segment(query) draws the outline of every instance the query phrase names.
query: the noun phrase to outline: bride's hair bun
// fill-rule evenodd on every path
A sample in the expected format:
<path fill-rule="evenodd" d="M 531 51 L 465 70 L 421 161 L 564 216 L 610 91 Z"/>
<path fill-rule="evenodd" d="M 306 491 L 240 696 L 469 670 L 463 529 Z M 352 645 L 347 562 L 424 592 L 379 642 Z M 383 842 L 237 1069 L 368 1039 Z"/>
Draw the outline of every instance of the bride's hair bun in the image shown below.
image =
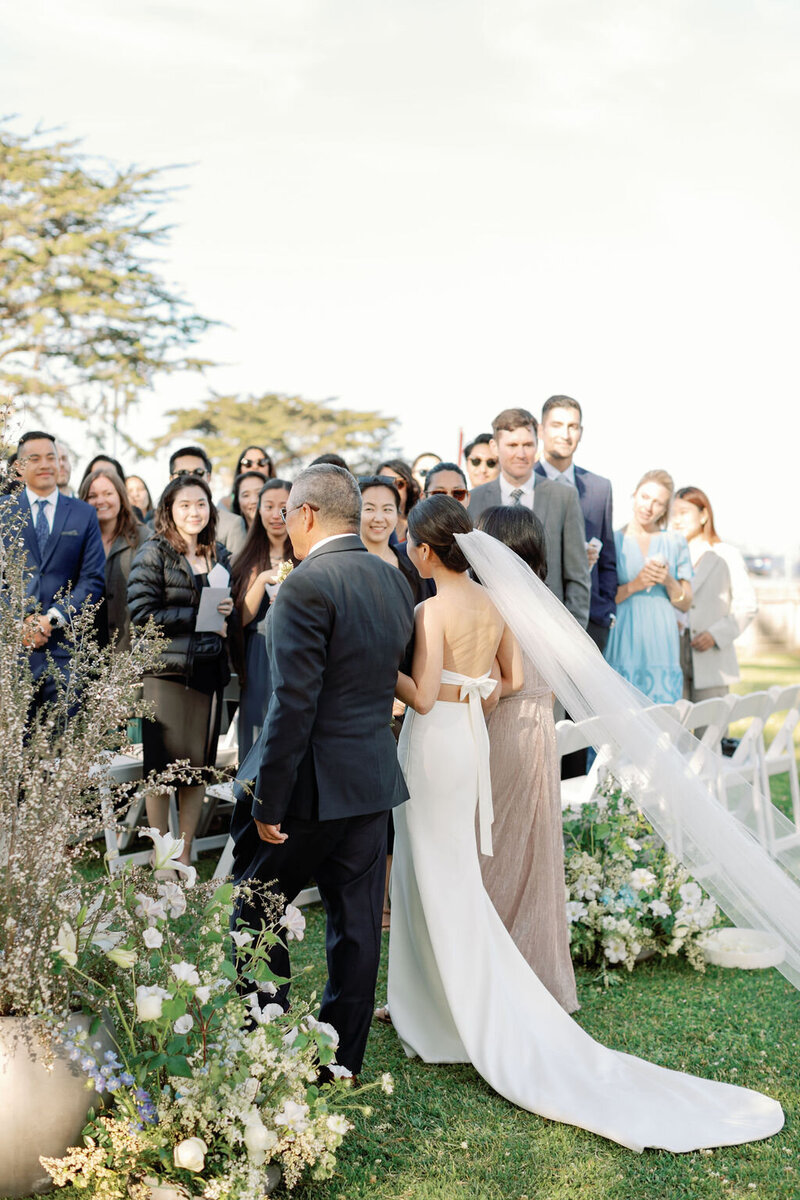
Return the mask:
<path fill-rule="evenodd" d="M 468 562 L 455 540 L 455 535 L 472 532 L 473 524 L 463 505 L 448 495 L 433 495 L 417 503 L 408 513 L 408 533 L 415 543 L 424 543 L 429 545 L 446 569 L 459 573 L 466 572 L 469 568 Z"/>

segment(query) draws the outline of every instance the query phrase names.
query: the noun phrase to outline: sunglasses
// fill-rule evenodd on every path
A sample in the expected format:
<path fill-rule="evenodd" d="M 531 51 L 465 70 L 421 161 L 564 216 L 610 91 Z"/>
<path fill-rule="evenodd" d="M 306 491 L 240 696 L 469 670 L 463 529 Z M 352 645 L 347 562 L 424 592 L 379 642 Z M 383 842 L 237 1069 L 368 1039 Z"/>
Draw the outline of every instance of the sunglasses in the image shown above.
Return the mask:
<path fill-rule="evenodd" d="M 454 488 L 449 490 L 444 488 L 435 488 L 426 493 L 430 496 L 435 495 L 448 495 L 460 502 L 462 502 L 467 497 L 468 493 L 467 489 L 463 488 Z"/>
<path fill-rule="evenodd" d="M 477 468 L 484 464 L 488 469 L 493 469 L 499 464 L 497 459 L 488 458 L 484 460 L 478 457 L 471 457 L 467 460 L 473 467 Z"/>
<path fill-rule="evenodd" d="M 240 466 L 246 469 L 251 469 L 257 466 L 262 467 L 271 466 L 271 460 L 267 457 L 259 457 L 261 458 L 251 460 L 246 458 L 240 460 Z"/>
<path fill-rule="evenodd" d="M 207 469 L 200 467 L 193 469 L 183 469 L 172 472 L 171 479 L 186 477 L 190 477 L 205 478 L 208 474 Z"/>

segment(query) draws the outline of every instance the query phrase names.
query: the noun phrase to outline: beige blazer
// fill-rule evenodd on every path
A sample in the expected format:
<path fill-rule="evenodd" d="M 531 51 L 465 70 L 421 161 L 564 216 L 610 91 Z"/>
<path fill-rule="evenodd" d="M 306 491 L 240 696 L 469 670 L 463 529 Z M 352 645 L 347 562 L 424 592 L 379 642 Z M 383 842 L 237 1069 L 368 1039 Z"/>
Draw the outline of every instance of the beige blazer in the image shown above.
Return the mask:
<path fill-rule="evenodd" d="M 758 610 L 755 592 L 741 554 L 733 546 L 720 542 L 704 553 L 695 566 L 692 582 L 692 604 L 688 614 L 690 633 L 692 637 L 702 632 L 709 632 L 717 645 L 705 652 L 691 651 L 695 689 L 726 686 L 740 678 L 734 642 L 753 620 Z"/>

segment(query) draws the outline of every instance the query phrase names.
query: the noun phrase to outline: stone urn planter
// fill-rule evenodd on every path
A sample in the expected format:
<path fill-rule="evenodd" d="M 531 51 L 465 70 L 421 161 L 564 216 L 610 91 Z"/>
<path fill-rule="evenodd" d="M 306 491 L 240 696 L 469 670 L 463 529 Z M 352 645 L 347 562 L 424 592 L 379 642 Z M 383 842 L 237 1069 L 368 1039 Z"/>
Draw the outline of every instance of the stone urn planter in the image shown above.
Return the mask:
<path fill-rule="evenodd" d="M 45 1049 L 31 1037 L 25 1040 L 25 1026 L 30 1027 L 30 1018 L 0 1016 L 0 1196 L 9 1198 L 41 1193 L 52 1189 L 52 1180 L 40 1163 L 39 1156 L 61 1157 L 69 1146 L 80 1145 L 80 1136 L 89 1108 L 98 1103 L 97 1093 L 86 1086 L 86 1076 L 56 1047 L 51 1065 L 47 1066 Z M 76 1013 L 69 1019 L 68 1028 L 72 1031 L 89 1028 L 90 1018 Z M 114 1047 L 108 1032 L 101 1026 L 93 1040 L 101 1040 L 104 1050 Z"/>

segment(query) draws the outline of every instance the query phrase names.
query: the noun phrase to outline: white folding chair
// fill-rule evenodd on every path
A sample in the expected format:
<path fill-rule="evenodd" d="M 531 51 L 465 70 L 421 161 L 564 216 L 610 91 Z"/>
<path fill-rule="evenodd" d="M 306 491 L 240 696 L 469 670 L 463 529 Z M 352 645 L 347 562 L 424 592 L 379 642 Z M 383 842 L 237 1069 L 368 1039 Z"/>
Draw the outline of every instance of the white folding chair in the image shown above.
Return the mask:
<path fill-rule="evenodd" d="M 556 723 L 557 753 L 560 761 L 565 755 L 588 748 L 600 749 L 606 740 L 601 737 L 600 720 L 595 717 L 576 722 L 566 718 Z M 597 755 L 588 771 L 585 775 L 561 780 L 561 798 L 562 810 L 590 802 L 594 796 L 601 781 L 608 769 L 601 753 Z"/>
<path fill-rule="evenodd" d="M 691 704 L 685 712 L 681 724 L 692 733 L 699 732 L 701 744 L 719 753 L 721 739 L 730 721 L 730 713 L 738 698 L 732 695 L 707 699 Z"/>
<path fill-rule="evenodd" d="M 772 700 L 771 715 L 785 714 L 781 723 L 771 742 L 764 752 L 763 762 L 768 789 L 771 778 L 776 775 L 788 774 L 792 809 L 792 819 L 796 829 L 800 833 L 800 783 L 798 779 L 797 754 L 794 743 L 794 732 L 800 720 L 800 685 L 791 685 L 787 687 L 776 685 L 768 690 Z"/>
<path fill-rule="evenodd" d="M 764 847 L 771 853 L 775 842 L 772 805 L 763 764 L 763 734 L 765 722 L 773 707 L 773 700 L 768 692 L 762 691 L 734 697 L 730 715 L 730 723 L 748 721 L 732 757 L 720 757 L 719 795 L 722 802 L 736 815 L 735 788 L 739 780 L 745 781 L 752 789 L 755 825 L 747 823 Z M 735 800 L 731 805 L 732 792 Z"/>

